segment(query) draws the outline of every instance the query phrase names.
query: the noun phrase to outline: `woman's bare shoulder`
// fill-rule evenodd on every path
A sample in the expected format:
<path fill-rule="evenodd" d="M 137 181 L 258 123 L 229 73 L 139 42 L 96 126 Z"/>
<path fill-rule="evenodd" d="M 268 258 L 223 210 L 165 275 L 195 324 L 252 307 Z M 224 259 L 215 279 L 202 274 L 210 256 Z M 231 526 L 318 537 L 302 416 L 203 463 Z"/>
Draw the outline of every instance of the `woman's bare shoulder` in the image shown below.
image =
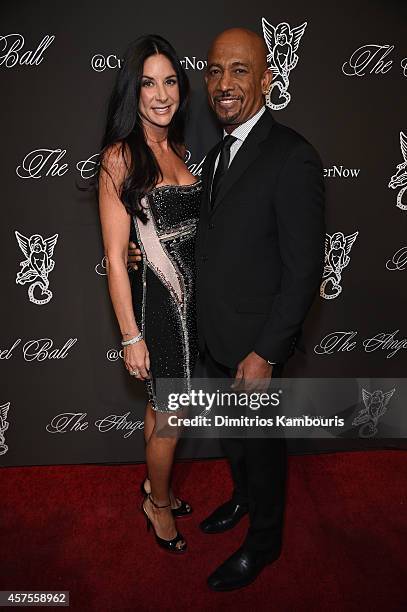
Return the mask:
<path fill-rule="evenodd" d="M 130 168 L 131 160 L 131 153 L 128 144 L 122 141 L 118 141 L 108 146 L 102 153 L 101 158 L 102 165 L 109 170 L 118 172 L 119 171 L 125 172 Z"/>

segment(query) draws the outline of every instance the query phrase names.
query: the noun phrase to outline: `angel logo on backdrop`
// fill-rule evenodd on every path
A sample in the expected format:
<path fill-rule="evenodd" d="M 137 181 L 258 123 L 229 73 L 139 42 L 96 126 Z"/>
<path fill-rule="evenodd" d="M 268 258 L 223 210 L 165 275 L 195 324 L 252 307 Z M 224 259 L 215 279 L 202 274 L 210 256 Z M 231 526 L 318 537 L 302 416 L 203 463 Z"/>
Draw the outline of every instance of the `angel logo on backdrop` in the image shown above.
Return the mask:
<path fill-rule="evenodd" d="M 397 195 L 397 201 L 396 206 L 402 210 L 407 210 L 407 204 L 402 202 L 403 196 L 407 189 L 407 136 L 401 130 L 400 135 L 400 145 L 401 151 L 403 158 L 403 162 L 397 165 L 397 169 L 396 173 L 392 176 L 389 182 L 388 187 L 392 189 L 400 189 Z"/>
<path fill-rule="evenodd" d="M 9 428 L 9 422 L 7 421 L 7 417 L 10 405 L 10 402 L 0 405 L 0 455 L 4 455 L 7 452 L 8 448 L 7 444 L 5 443 L 5 439 L 4 432 Z"/>
<path fill-rule="evenodd" d="M 273 75 L 273 79 L 269 91 L 266 96 L 266 104 L 273 110 L 280 110 L 286 107 L 290 101 L 292 95 L 288 92 L 289 84 L 289 78 L 291 70 L 295 68 L 298 62 L 298 56 L 296 52 L 298 50 L 300 41 L 304 33 L 307 23 L 306 22 L 292 29 L 287 22 L 283 22 L 274 27 L 264 18 L 262 18 L 262 26 L 264 38 L 269 51 L 267 58 L 269 64 L 269 68 Z M 275 89 L 279 90 L 273 95 Z"/>
<path fill-rule="evenodd" d="M 358 234 L 358 230 L 352 234 L 347 236 L 341 232 L 337 232 L 331 235 L 327 233 L 325 239 L 325 264 L 322 278 L 324 279 L 321 284 L 320 289 L 320 296 L 326 299 L 333 299 L 339 296 L 342 291 L 341 282 L 342 270 L 349 264 L 350 260 L 349 254 Z"/>
<path fill-rule="evenodd" d="M 28 238 L 16 230 L 15 233 L 18 244 L 26 259 L 20 263 L 21 269 L 17 274 L 15 283 L 23 285 L 30 282 L 28 293 L 29 301 L 37 305 L 43 305 L 49 302 L 53 295 L 49 288 L 49 283 L 48 274 L 53 270 L 55 263 L 52 258 L 58 237 L 58 233 L 44 240 L 41 235 L 34 234 Z M 41 293 L 41 298 L 37 293 L 37 288 Z"/>
<path fill-rule="evenodd" d="M 384 415 L 387 410 L 387 406 L 396 389 L 394 388 L 386 393 L 379 389 L 376 390 L 371 393 L 362 387 L 362 397 L 364 405 L 357 416 L 353 419 L 352 424 L 353 426 L 361 425 L 358 432 L 360 437 L 365 438 L 372 438 L 378 431 L 377 425 L 380 418 Z"/>

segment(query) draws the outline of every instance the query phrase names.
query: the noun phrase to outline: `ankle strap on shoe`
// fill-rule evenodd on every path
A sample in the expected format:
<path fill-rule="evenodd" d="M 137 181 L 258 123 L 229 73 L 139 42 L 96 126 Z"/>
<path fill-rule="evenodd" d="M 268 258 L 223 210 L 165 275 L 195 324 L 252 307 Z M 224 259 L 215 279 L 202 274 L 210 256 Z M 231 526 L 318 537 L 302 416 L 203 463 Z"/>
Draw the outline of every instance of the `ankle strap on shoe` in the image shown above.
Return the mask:
<path fill-rule="evenodd" d="M 153 505 L 157 508 L 164 508 L 169 507 L 171 506 L 171 502 L 167 503 L 169 504 L 163 505 L 161 506 L 156 504 L 154 500 L 152 498 L 151 493 L 149 493 L 148 496 L 149 499 Z"/>

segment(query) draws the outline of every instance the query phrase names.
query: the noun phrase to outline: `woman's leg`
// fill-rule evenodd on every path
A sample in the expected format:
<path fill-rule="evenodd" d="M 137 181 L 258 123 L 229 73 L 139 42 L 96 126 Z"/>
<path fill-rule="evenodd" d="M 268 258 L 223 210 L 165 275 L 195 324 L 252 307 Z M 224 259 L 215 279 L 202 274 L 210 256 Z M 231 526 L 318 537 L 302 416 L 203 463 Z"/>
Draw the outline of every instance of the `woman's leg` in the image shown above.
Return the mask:
<path fill-rule="evenodd" d="M 147 405 L 146 410 L 144 424 L 144 435 L 146 446 L 146 448 L 156 425 L 156 414 L 152 407 L 150 401 Z M 181 502 L 174 495 L 170 486 L 169 495 L 171 503 L 171 508 L 175 509 L 181 505 Z M 150 474 L 147 461 L 147 477 L 144 485 L 146 493 L 151 493 Z M 165 440 L 165 438 L 158 438 L 161 440 Z M 173 462 L 173 457 L 171 461 L 171 467 Z"/>
<path fill-rule="evenodd" d="M 146 410 L 144 422 L 144 435 L 145 443 L 147 444 L 154 429 L 156 420 L 155 419 L 155 412 L 152 408 L 150 401 L 147 405 Z"/>
<path fill-rule="evenodd" d="M 170 481 L 173 462 L 176 445 L 178 440 L 176 436 L 166 437 L 161 437 L 157 435 L 157 423 L 154 428 L 148 440 L 146 447 L 146 458 L 148 473 L 150 479 L 151 493 L 152 498 L 157 506 L 165 506 L 170 503 Z M 147 498 L 144 505 L 158 536 L 164 539 L 169 540 L 173 539 L 177 533 L 175 522 L 171 510 L 171 506 L 161 508 L 157 508 L 151 502 L 149 498 Z M 179 545 L 183 547 L 182 540 Z"/>

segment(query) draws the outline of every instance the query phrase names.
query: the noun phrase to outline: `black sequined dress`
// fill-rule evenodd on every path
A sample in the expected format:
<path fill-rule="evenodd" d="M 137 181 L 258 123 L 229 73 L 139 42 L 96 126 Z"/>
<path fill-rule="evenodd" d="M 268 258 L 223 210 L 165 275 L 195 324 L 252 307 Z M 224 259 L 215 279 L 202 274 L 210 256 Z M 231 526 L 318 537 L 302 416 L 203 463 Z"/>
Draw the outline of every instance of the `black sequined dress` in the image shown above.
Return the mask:
<path fill-rule="evenodd" d="M 132 275 L 132 286 L 133 306 L 138 326 L 143 335 L 149 352 L 151 380 L 146 382 L 149 399 L 154 410 L 162 412 L 169 412 L 168 405 L 161 393 L 157 393 L 157 379 L 162 378 L 178 379 L 177 392 L 187 392 L 190 388 L 190 377 L 198 355 L 195 303 L 195 262 L 194 255 L 196 228 L 199 216 L 201 195 L 201 180 L 189 185 L 171 185 L 154 188 L 141 200 L 149 220 L 145 224 L 137 217 L 133 216 L 132 235 L 142 252 L 142 268 Z"/>

